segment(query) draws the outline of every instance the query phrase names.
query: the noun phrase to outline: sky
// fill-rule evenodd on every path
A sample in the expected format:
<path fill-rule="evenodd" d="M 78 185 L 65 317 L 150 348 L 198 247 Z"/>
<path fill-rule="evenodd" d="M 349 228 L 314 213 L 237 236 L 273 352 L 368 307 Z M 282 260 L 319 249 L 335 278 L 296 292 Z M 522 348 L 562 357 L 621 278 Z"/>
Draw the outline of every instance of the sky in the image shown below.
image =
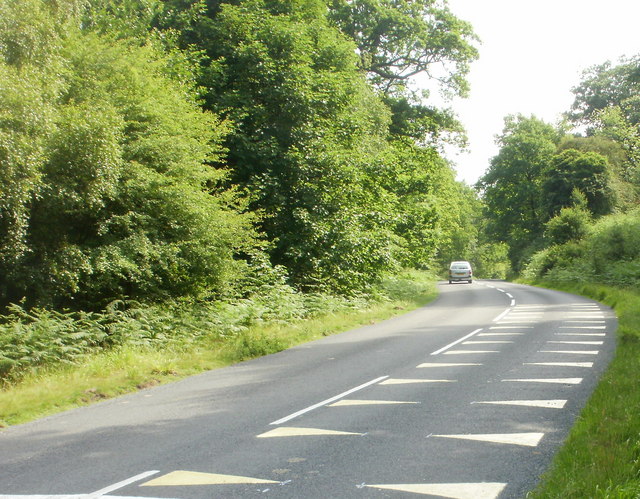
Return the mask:
<path fill-rule="evenodd" d="M 498 151 L 494 138 L 502 131 L 505 117 L 510 114 L 534 115 L 548 123 L 555 124 L 573 103 L 572 88 L 579 84 L 582 72 L 590 67 L 610 60 L 615 63 L 623 56 L 632 56 L 640 53 L 640 0 L 448 0 L 449 9 L 459 18 L 471 23 L 482 42 L 479 46 L 480 58 L 472 64 L 469 76 L 471 90 L 469 99 L 456 99 L 450 104 L 466 128 L 469 139 L 469 153 L 458 154 L 449 149 L 446 155 L 454 164 L 458 179 L 472 186 L 487 170 L 490 160 Z"/>

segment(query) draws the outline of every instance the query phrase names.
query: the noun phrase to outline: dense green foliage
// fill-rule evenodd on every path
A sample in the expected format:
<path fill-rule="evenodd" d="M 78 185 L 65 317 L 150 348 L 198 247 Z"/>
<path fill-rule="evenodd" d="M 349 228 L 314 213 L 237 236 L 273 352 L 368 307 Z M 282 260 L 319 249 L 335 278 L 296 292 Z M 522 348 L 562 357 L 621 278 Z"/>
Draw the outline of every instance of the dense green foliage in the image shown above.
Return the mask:
<path fill-rule="evenodd" d="M 487 235 L 508 245 L 510 259 L 514 270 L 521 271 L 536 252 L 543 250 L 555 255 L 559 250 L 554 246 L 578 239 L 587 233 L 585 227 L 594 219 L 633 209 L 640 199 L 640 182 L 635 173 L 635 151 L 628 143 L 629 135 L 619 135 L 621 127 L 628 131 L 638 127 L 612 107 L 599 112 L 583 102 L 593 81 L 588 79 L 578 88 L 575 108 L 585 108 L 582 114 L 575 114 L 576 125 L 590 119 L 593 125 L 586 136 L 567 134 L 564 127 L 554 127 L 534 117 L 506 117 L 504 130 L 498 141 L 500 149 L 487 172 L 476 185 L 484 197 Z M 618 120 L 611 121 L 612 113 L 617 113 Z M 610 82 L 613 94 L 614 82 Z"/>
<path fill-rule="evenodd" d="M 424 103 L 393 83 L 395 96 L 380 94 L 362 71 L 362 58 L 355 53 L 361 40 L 346 6 L 319 1 L 163 2 L 156 0 L 28 0 L 3 2 L 0 29 L 1 98 L 0 301 L 3 305 L 23 299 L 29 305 L 98 309 L 115 299 L 155 301 L 186 296 L 217 299 L 254 293 L 247 284 L 283 271 L 290 285 L 346 294 L 359 291 L 391 270 L 437 265 L 437 256 L 466 222 L 465 207 L 451 201 L 451 194 L 462 188 L 436 149 L 439 137 L 460 131 L 455 118 Z M 476 57 L 471 27 L 451 14 L 443 1 L 398 6 L 395 26 L 383 21 L 397 8 L 380 1 L 369 6 L 381 15 L 382 43 L 377 47 L 376 64 L 403 52 L 411 74 L 427 71 L 431 63 L 443 66 L 445 86 L 463 93 L 468 63 Z M 396 78 L 406 81 L 409 75 L 401 68 Z"/>
<path fill-rule="evenodd" d="M 479 202 L 473 190 L 455 181 L 454 172 L 439 152 L 443 141 L 464 141 L 462 128 L 450 111 L 439 109 L 409 89 L 411 75 L 429 74 L 443 92 L 464 95 L 469 63 L 477 57 L 471 26 L 451 14 L 445 1 L 425 0 L 400 4 L 377 0 L 355 4 L 317 0 L 245 0 L 232 2 L 193 0 L 5 0 L 0 5 L 0 298 L 4 372 L 57 358 L 65 362 L 89 350 L 121 344 L 117 323 L 127 314 L 146 316 L 165 303 L 183 302 L 213 308 L 265 301 L 300 302 L 318 293 L 357 297 L 390 275 L 412 268 L 440 271 L 447 260 L 464 258 L 499 262 L 502 249 L 486 243 L 479 229 Z M 153 323 L 150 334 L 169 334 L 161 323 Z M 28 353 L 37 344 L 43 352 Z"/>
<path fill-rule="evenodd" d="M 640 261 L 636 251 L 640 178 L 636 175 L 638 122 L 636 111 L 638 97 L 637 76 L 640 72 L 639 59 L 624 59 L 619 66 L 601 65 L 586 72 L 582 83 L 575 88 L 576 99 L 570 116 L 576 124 L 588 124 L 587 136 L 568 135 L 563 128 L 555 128 L 533 117 L 507 117 L 505 131 L 498 142 L 501 148 L 477 186 L 484 194 L 487 233 L 507 244 L 513 268 L 530 278 L 547 276 L 556 280 L 577 280 L 583 282 L 615 282 L 628 285 L 638 284 L 640 276 L 637 270 Z"/>
<path fill-rule="evenodd" d="M 222 292 L 233 268 L 233 253 L 254 243 L 250 216 L 239 213 L 240 201 L 232 192 L 218 190 L 226 172 L 207 166 L 221 154 L 221 140 L 226 128 L 216 117 L 198 108 L 195 90 L 168 70 L 177 62 L 152 42 L 142 46 L 76 30 L 72 19 L 66 22 L 43 2 L 34 0 L 23 23 L 33 22 L 32 30 L 44 40 L 20 40 L 31 45 L 18 54 L 10 43 L 3 44 L 0 77 L 8 91 L 3 93 L 0 150 L 2 161 L 2 184 L 0 220 L 0 288 L 3 303 L 24 298 L 28 304 L 97 307 L 118 298 L 162 299 L 171 296 Z M 24 6 L 24 2 L 2 3 L 11 14 L 11 7 Z"/>
<path fill-rule="evenodd" d="M 27 310 L 18 305 L 12 305 L 5 315 L 0 315 L 0 386 L 21 380 L 27 374 L 67 364 L 81 363 L 92 354 L 121 347 L 145 349 L 155 351 L 167 348 L 187 349 L 191 347 L 207 349 L 214 345 L 233 344 L 236 352 L 233 360 L 237 361 L 282 350 L 287 346 L 276 338 L 253 338 L 249 332 L 257 325 L 274 327 L 287 324 L 294 324 L 321 316 L 328 317 L 345 311 L 365 311 L 370 307 L 389 302 L 419 302 L 421 297 L 434 295 L 434 276 L 428 273 L 415 271 L 402 273 L 384 280 L 367 294 L 348 297 L 323 294 L 298 293 L 282 282 L 273 284 L 252 297 L 234 301 L 168 302 L 154 305 L 116 301 L 100 312 L 60 312 L 38 308 Z"/>

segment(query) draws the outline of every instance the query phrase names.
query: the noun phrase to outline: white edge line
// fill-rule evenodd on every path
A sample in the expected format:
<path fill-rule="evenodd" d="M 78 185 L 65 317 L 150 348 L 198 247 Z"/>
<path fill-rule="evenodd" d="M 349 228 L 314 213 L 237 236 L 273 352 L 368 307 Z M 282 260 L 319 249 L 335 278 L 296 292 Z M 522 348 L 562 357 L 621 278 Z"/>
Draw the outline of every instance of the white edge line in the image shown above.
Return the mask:
<path fill-rule="evenodd" d="M 301 415 L 340 399 L 350 394 L 360 390 L 371 385 L 379 382 L 389 377 L 388 375 L 385 375 L 358 386 L 333 397 L 313 405 L 269 424 L 272 425 L 278 425 L 284 423 Z"/>
<path fill-rule="evenodd" d="M 448 349 L 462 342 L 471 337 L 477 333 L 483 330 L 483 328 L 480 328 L 459 339 L 448 345 L 430 354 L 431 356 L 436 355 L 443 352 Z"/>
<path fill-rule="evenodd" d="M 86 499 L 92 499 L 101 497 L 109 493 L 141 480 L 155 474 L 159 473 L 159 470 L 152 470 L 140 474 L 97 491 L 89 494 L 86 496 Z"/>

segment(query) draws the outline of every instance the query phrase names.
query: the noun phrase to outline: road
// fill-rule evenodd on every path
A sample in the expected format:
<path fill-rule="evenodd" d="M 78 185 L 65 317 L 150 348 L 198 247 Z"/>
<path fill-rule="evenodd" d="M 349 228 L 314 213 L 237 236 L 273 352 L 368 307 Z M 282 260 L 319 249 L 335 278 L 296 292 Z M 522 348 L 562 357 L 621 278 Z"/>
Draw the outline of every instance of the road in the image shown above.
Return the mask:
<path fill-rule="evenodd" d="M 439 284 L 441 294 L 433 304 L 390 320 L 312 342 L 275 354 L 1 431 L 0 436 L 0 498 L 168 498 L 191 499 L 271 497 L 278 498 L 374 498 L 382 497 L 521 498 L 536 485 L 613 355 L 617 322 L 612 311 L 601 304 L 569 294 L 498 281 L 477 281 L 472 284 Z"/>

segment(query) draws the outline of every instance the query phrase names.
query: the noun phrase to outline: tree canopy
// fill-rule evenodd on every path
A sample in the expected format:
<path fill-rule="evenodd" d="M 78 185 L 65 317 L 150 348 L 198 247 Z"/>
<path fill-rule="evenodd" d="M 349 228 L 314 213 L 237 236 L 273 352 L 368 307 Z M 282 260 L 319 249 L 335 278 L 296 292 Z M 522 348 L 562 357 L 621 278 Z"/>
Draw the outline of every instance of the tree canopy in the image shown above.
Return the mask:
<path fill-rule="evenodd" d="M 92 308 L 120 299 L 153 300 L 181 297 L 211 298 L 243 294 L 240 283 L 265 275 L 265 264 L 296 288 L 345 293 L 358 292 L 387 273 L 406 266 L 429 268 L 455 248 L 465 252 L 474 245 L 469 205 L 477 201 L 455 181 L 453 171 L 437 151 L 444 141 L 463 133 L 454 116 L 406 90 L 412 74 L 426 73 L 446 91 L 465 94 L 468 64 L 477 56 L 471 27 L 451 14 L 445 2 L 391 3 L 381 1 L 353 4 L 315 0 L 244 0 L 232 2 L 193 0 L 8 0 L 0 5 L 0 82 L 4 90 L 0 95 L 0 301 L 4 304 L 24 298 L 30 304 Z M 378 34 L 362 33 L 353 27 L 369 24 Z"/>

